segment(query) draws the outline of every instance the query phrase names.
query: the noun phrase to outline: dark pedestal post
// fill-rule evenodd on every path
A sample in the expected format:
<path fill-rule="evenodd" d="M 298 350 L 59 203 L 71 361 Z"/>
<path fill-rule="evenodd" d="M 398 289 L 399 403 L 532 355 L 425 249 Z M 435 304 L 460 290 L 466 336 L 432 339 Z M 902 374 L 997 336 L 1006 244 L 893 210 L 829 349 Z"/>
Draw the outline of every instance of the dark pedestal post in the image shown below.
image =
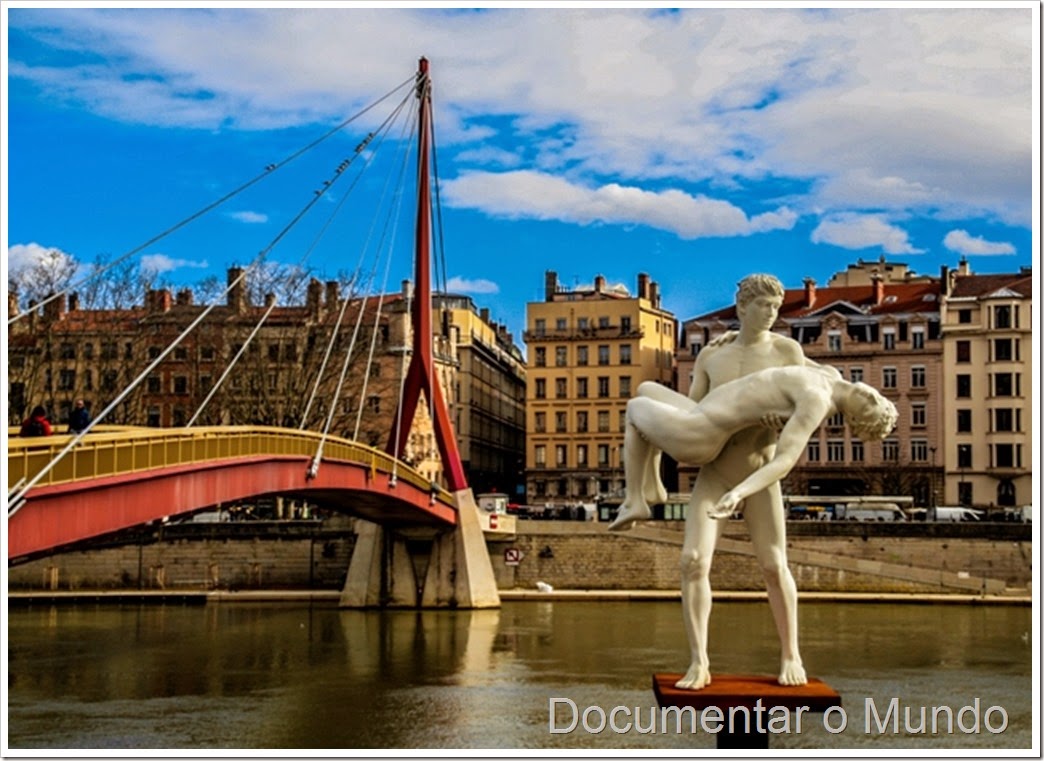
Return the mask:
<path fill-rule="evenodd" d="M 756 708 L 770 709 L 775 707 L 819 713 L 841 705 L 841 695 L 820 680 L 811 678 L 806 685 L 791 687 L 779 685 L 774 676 L 719 675 L 705 688 L 696 691 L 679 689 L 673 686 L 683 674 L 653 674 L 653 690 L 660 707 L 688 707 L 698 712 L 711 707 L 720 709 L 725 717 L 724 725 L 716 736 L 718 749 L 768 749 L 770 736 L 763 723 L 760 729 L 753 717 Z M 729 720 L 730 708 L 745 708 L 752 714 L 749 725 L 744 721 L 737 721 L 734 726 Z"/>

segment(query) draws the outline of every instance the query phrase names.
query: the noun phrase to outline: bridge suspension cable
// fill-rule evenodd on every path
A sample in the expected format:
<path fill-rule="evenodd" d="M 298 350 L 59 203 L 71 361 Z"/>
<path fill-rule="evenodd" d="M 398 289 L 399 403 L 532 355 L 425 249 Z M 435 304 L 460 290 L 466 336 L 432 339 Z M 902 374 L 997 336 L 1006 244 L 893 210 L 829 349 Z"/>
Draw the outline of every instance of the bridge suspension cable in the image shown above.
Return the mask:
<path fill-rule="evenodd" d="M 112 261 L 56 293 L 48 295 L 33 308 L 38 309 L 99 277 L 125 261 L 220 206 L 316 147 L 364 115 L 403 88 L 414 83 L 416 78 L 410 77 L 399 85 L 303 147 L 278 162 L 267 165 L 263 171 L 216 200 L 198 210 L 144 242 L 122 254 Z M 10 325 L 26 316 L 30 311 L 20 312 L 7 320 Z"/>

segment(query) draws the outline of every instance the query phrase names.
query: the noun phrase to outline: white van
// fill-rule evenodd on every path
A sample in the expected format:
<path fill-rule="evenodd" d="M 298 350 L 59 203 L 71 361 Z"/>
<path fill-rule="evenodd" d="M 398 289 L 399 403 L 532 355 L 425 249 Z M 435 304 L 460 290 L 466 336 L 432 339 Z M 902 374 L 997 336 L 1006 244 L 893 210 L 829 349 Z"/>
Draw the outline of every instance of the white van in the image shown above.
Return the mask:
<path fill-rule="evenodd" d="M 942 506 L 934 508 L 934 520 L 941 522 L 978 521 L 986 513 L 983 511 L 961 506 Z"/>
<path fill-rule="evenodd" d="M 907 515 L 894 503 L 849 503 L 843 506 L 835 506 L 835 519 L 842 520 L 869 521 L 907 521 Z"/>

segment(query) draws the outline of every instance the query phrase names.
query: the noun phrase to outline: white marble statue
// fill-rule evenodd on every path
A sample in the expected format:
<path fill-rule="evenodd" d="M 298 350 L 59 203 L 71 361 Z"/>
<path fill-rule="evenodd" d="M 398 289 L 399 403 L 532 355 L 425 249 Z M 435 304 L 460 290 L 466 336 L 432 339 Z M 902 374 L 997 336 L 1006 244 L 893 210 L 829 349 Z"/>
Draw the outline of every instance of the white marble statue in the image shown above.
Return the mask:
<path fill-rule="evenodd" d="M 866 438 L 883 438 L 895 426 L 896 408 L 868 385 L 846 382 L 836 370 L 808 361 L 795 341 L 770 331 L 782 302 L 783 288 L 775 277 L 755 274 L 741 281 L 736 303 L 741 330 L 707 346 L 697 357 L 689 398 L 655 383 L 643 383 L 628 404 L 625 443 L 626 498 L 609 530 L 620 531 L 650 517 L 649 504 L 665 501 L 666 494 L 659 477 L 660 450 L 685 463 L 702 465 L 691 497 L 681 561 L 683 610 L 691 653 L 691 668 L 675 686 L 684 689 L 701 689 L 711 682 L 707 652 L 707 635 L 711 601 L 709 570 L 716 542 L 725 523 L 716 519 L 736 511 L 741 503 L 757 559 L 765 577 L 769 601 L 781 643 L 780 684 L 803 685 L 807 680 L 798 648 L 796 587 L 786 561 L 785 518 L 779 482 L 797 462 L 811 435 L 828 415 L 841 411 L 856 434 Z"/>

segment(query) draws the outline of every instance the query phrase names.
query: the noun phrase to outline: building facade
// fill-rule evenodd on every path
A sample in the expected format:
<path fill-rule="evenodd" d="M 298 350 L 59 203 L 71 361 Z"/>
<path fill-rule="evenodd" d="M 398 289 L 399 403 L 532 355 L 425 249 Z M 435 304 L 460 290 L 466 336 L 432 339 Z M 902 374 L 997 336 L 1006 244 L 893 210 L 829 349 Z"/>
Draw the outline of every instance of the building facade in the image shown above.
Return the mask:
<path fill-rule="evenodd" d="M 239 268 L 229 269 L 226 302 L 215 307 L 171 350 L 171 345 L 208 307 L 194 303 L 193 291 L 149 290 L 142 304 L 110 309 L 83 309 L 75 295 L 51 301 L 9 325 L 9 424 L 17 425 L 31 407 L 43 404 L 62 433 L 74 400 L 82 397 L 94 416 L 123 396 L 104 423 L 169 427 L 193 425 L 267 425 L 325 431 L 381 448 L 388 445 L 412 344 L 409 283 L 399 292 L 361 298 L 342 293 L 338 282 L 309 282 L 304 304 L 276 306 L 274 296 L 265 297 L 263 304 L 253 304 Z M 466 333 L 451 331 L 449 321 L 437 321 L 433 341 L 435 365 L 452 417 L 466 421 L 456 392 L 472 386 L 460 380 L 463 365 L 453 336 L 480 334 L 498 345 L 502 352 L 520 354 L 503 332 L 490 340 L 477 317 Z M 427 407 L 422 397 L 405 449 L 405 459 L 433 481 L 442 482 L 442 469 Z M 492 393 L 467 399 L 477 414 L 501 415 L 502 406 Z M 512 367 L 510 382 L 501 374 L 488 378 L 491 385 L 508 384 L 505 393 L 518 397 L 517 367 Z M 510 476 L 516 477 L 522 445 L 511 439 L 515 454 Z M 9 314 L 18 314 L 17 300 L 10 299 Z M 460 441 L 469 450 L 470 434 Z"/>
<path fill-rule="evenodd" d="M 942 426 L 945 475 L 945 503 L 981 507 L 1012 507 L 1033 503 L 1032 468 L 1035 460 L 1032 448 L 1033 406 L 1032 352 L 1032 269 L 1008 274 L 973 275 L 964 262 L 947 279 L 943 311 L 943 395 L 947 406 Z"/>
<path fill-rule="evenodd" d="M 626 403 L 643 381 L 656 381 L 673 387 L 677 323 L 674 315 L 662 308 L 659 286 L 643 273 L 637 276 L 637 295 L 632 295 L 624 285 L 609 285 L 603 276 L 596 277 L 593 285 L 569 289 L 559 284 L 555 271 L 545 272 L 545 300 L 527 304 L 525 340 L 528 352 L 527 394 L 526 499 L 532 504 L 576 502 L 620 496 L 624 484 L 622 454 Z"/>

